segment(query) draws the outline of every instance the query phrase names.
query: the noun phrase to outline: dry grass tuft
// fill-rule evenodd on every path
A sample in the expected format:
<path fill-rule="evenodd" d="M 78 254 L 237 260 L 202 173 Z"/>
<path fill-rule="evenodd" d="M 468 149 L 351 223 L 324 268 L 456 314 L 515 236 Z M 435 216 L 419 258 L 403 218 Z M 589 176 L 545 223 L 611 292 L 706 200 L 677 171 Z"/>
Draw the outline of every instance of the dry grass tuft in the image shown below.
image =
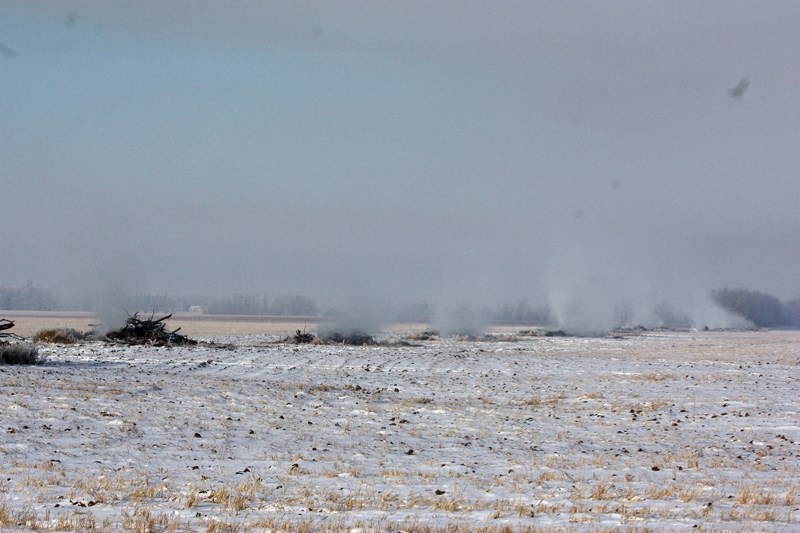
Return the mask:
<path fill-rule="evenodd" d="M 61 344 L 75 344 L 84 341 L 89 334 L 73 328 L 62 327 L 62 328 L 45 329 L 36 333 L 33 338 L 34 342 L 40 343 Z"/>
<path fill-rule="evenodd" d="M 755 488 L 750 485 L 741 485 L 736 495 L 735 500 L 736 503 L 742 505 L 750 504 L 767 505 L 772 505 L 775 501 L 774 496 L 767 492 Z"/>
<path fill-rule="evenodd" d="M 123 530 L 138 533 L 150 533 L 154 532 L 175 533 L 179 531 L 184 531 L 189 528 L 181 527 L 180 519 L 177 514 L 168 513 L 164 513 L 153 515 L 148 509 L 136 508 L 131 512 L 123 511 L 121 515 L 121 525 Z"/>
<path fill-rule="evenodd" d="M 241 529 L 241 525 L 232 522 L 224 521 L 213 521 L 208 524 L 205 530 L 206 533 L 238 533 Z"/>
<path fill-rule="evenodd" d="M 262 483 L 260 479 L 253 478 L 244 480 L 234 485 L 224 484 L 209 494 L 208 499 L 211 502 L 222 506 L 224 510 L 231 511 L 235 513 L 246 509 L 252 500 L 257 498 L 257 493 L 262 487 Z M 193 489 L 183 502 L 185 507 L 193 507 L 197 502 L 197 493 Z"/>
<path fill-rule="evenodd" d="M 24 343 L 5 343 L 0 345 L 0 364 L 17 365 L 35 365 L 44 363 L 45 359 L 39 355 L 38 348 L 30 344 Z"/>
<path fill-rule="evenodd" d="M 562 394 L 557 394 L 549 397 L 533 396 L 521 402 L 522 406 L 536 407 L 545 406 L 553 406 L 566 397 Z"/>
<path fill-rule="evenodd" d="M 26 528 L 30 530 L 34 530 L 39 529 L 40 525 L 38 520 L 35 514 L 27 510 L 11 511 L 4 503 L 0 507 L 0 530 L 22 528 Z"/>
<path fill-rule="evenodd" d="M 793 486 L 787 489 L 784 495 L 783 502 L 784 505 L 789 506 L 795 505 L 797 498 L 797 487 Z"/>
<path fill-rule="evenodd" d="M 538 475 L 535 481 L 536 487 L 540 487 L 546 482 L 559 480 L 559 477 L 555 471 L 551 470 L 545 470 Z"/>
<path fill-rule="evenodd" d="M 595 484 L 592 488 L 589 495 L 590 498 L 596 500 L 604 500 L 611 499 L 612 495 L 610 488 L 606 483 L 601 481 Z"/>
<path fill-rule="evenodd" d="M 677 379 L 677 375 L 673 373 L 646 373 L 648 374 L 643 374 L 631 376 L 632 381 L 633 380 L 650 382 L 669 381 Z"/>

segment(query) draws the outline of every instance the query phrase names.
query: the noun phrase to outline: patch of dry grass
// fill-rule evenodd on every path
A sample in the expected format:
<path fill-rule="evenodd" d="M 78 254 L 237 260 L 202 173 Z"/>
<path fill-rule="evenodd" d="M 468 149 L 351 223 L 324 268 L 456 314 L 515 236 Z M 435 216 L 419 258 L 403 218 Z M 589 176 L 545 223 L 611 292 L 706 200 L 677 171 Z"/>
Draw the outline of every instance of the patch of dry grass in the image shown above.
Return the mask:
<path fill-rule="evenodd" d="M 742 484 L 739 488 L 735 497 L 735 502 L 740 505 L 754 504 L 759 505 L 772 505 L 775 501 L 775 497 L 767 491 L 753 486 L 749 484 Z"/>
<path fill-rule="evenodd" d="M 535 407 L 548 406 L 552 406 L 557 404 L 566 398 L 563 394 L 556 394 L 549 396 L 532 396 L 520 402 L 520 406 Z"/>
<path fill-rule="evenodd" d="M 6 343 L 0 342 L 0 364 L 17 365 L 35 365 L 45 363 L 45 358 L 40 355 L 37 347 L 31 344 L 19 342 Z"/>
<path fill-rule="evenodd" d="M 84 341 L 89 334 L 73 328 L 62 327 L 58 328 L 46 329 L 38 331 L 33 337 L 33 341 L 39 343 L 64 344 L 75 344 Z"/>
<path fill-rule="evenodd" d="M 655 382 L 673 380 L 677 379 L 677 375 L 673 373 L 648 373 L 644 374 L 633 375 L 628 378 L 636 381 Z"/>

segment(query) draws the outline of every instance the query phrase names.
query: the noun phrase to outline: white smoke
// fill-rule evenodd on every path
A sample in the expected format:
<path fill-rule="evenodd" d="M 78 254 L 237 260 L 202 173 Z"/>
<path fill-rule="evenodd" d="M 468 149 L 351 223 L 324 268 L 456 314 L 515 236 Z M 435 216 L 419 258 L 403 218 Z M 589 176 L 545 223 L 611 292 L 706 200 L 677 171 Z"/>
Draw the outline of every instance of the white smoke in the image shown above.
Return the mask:
<path fill-rule="evenodd" d="M 561 245 L 553 255 L 547 277 L 548 300 L 556 325 L 567 333 L 581 335 L 603 335 L 616 328 L 640 326 L 647 327 L 741 328 L 752 326 L 747 321 L 720 308 L 710 298 L 709 289 L 686 280 L 671 283 L 654 275 L 655 269 L 647 267 L 630 254 L 606 244 L 604 248 L 594 244 L 578 246 Z"/>
<path fill-rule="evenodd" d="M 432 321 L 434 328 L 445 336 L 476 336 L 482 334 L 485 330 L 487 323 L 486 317 L 483 309 L 475 305 L 463 304 L 440 305 L 435 309 L 437 309 Z"/>

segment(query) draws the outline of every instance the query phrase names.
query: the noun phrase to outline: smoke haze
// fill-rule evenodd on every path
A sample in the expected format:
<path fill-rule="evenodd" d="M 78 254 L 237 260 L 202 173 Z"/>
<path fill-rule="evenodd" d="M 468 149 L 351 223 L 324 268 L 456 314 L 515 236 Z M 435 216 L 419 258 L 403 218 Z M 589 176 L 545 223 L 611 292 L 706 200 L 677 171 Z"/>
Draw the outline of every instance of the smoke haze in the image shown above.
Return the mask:
<path fill-rule="evenodd" d="M 550 304 L 559 323 L 576 331 L 595 331 L 626 318 L 657 324 L 656 308 L 666 305 L 700 325 L 731 323 L 707 302 L 708 290 L 725 285 L 751 287 L 788 299 L 800 296 L 800 209 L 800 131 L 800 5 L 796 2 L 508 2 L 406 3 L 322 2 L 263 3 L 69 2 L 7 1 L 0 4 L 0 83 L 4 89 L 0 105 L 0 282 L 10 284 L 38 283 L 75 298 L 92 291 L 223 292 L 242 291 L 313 296 L 326 306 L 368 299 L 382 309 L 424 299 L 454 310 L 521 298 Z M 729 94 L 745 78 L 748 89 Z"/>

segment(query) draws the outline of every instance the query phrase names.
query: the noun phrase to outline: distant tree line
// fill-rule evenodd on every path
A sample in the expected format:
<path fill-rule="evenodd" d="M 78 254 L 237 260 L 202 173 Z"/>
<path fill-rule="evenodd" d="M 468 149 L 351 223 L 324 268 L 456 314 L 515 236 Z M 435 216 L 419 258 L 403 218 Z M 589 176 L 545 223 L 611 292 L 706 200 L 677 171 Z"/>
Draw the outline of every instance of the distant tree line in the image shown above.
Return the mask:
<path fill-rule="evenodd" d="M 334 309 L 321 310 L 314 299 L 303 295 L 282 295 L 272 298 L 256 293 L 233 293 L 225 296 L 152 294 L 143 293 L 129 299 L 124 303 L 127 310 L 167 312 L 187 312 L 191 306 L 202 306 L 210 314 L 296 316 L 339 316 L 344 312 Z M 472 309 L 473 313 L 483 321 L 495 323 L 520 324 L 550 324 L 552 316 L 549 306 L 532 306 L 527 299 L 522 298 L 514 301 L 505 301 L 494 306 L 484 306 Z M 426 300 L 418 300 L 398 307 L 393 315 L 395 321 L 430 322 L 436 315 L 436 305 Z"/>
<path fill-rule="evenodd" d="M 487 315 L 490 321 L 499 323 L 522 324 L 537 324 L 541 325 L 550 324 L 553 318 L 550 307 L 545 305 L 533 307 L 526 298 L 522 298 L 515 301 L 506 301 L 499 304 L 493 308 L 488 310 Z"/>
<path fill-rule="evenodd" d="M 259 293 L 237 292 L 221 296 L 202 294 L 141 293 L 124 297 L 120 302 L 120 307 L 129 313 L 153 311 L 157 313 L 188 312 L 192 306 L 202 307 L 210 314 L 296 316 L 336 316 L 342 313 L 335 309 L 321 310 L 313 298 L 298 294 L 280 295 L 271 298 Z M 52 290 L 38 287 L 30 283 L 23 287 L 0 286 L 0 309 L 48 311 L 70 310 L 93 311 L 97 305 L 89 298 L 79 303 L 63 304 Z M 494 306 L 482 306 L 471 311 L 482 320 L 495 323 L 520 324 L 550 324 L 552 316 L 549 306 L 532 306 L 526 298 L 501 302 Z M 426 300 L 420 300 L 399 306 L 395 314 L 395 320 L 428 322 L 436 316 L 436 305 Z M 796 308 L 795 315 L 800 314 Z"/>
<path fill-rule="evenodd" d="M 435 314 L 435 306 L 430 302 L 426 300 L 420 300 L 403 305 L 396 311 L 395 319 L 399 322 L 429 322 Z"/>
<path fill-rule="evenodd" d="M 536 324 L 541 325 L 550 324 L 553 318 L 550 307 L 546 305 L 532 306 L 527 299 L 522 298 L 515 300 L 507 300 L 493 306 L 463 307 L 458 311 L 466 312 L 478 321 L 499 324 L 526 324 L 531 325 Z M 421 300 L 402 306 L 395 316 L 396 321 L 415 322 L 429 322 L 437 317 L 437 306 L 426 300 Z"/>
<path fill-rule="evenodd" d="M 44 288 L 36 287 L 30 282 L 24 287 L 13 287 L 0 285 L 0 309 L 11 310 L 53 311 L 59 309 L 59 303 L 53 291 Z"/>
<path fill-rule="evenodd" d="M 317 316 L 320 311 L 314 299 L 303 295 L 280 295 L 271 299 L 264 295 L 256 293 L 234 293 L 223 296 L 189 295 L 151 294 L 144 293 L 129 298 L 125 305 L 127 309 L 144 310 L 152 310 L 170 312 L 187 312 L 191 306 L 203 307 L 211 314 L 244 315 L 310 316 Z"/>
<path fill-rule="evenodd" d="M 235 293 L 223 296 L 213 296 L 198 294 L 140 293 L 123 298 L 119 305 L 126 311 L 132 313 L 137 311 L 174 312 L 187 312 L 191 306 L 204 307 L 208 313 L 215 314 L 300 316 L 316 316 L 321 313 L 314 299 L 303 295 L 280 295 L 270 299 L 266 296 L 254 293 Z M 23 287 L 0 286 L 0 309 L 5 310 L 52 311 L 67 310 L 93 311 L 96 303 L 88 299 L 80 303 L 64 306 L 58 299 L 52 290 L 38 287 L 30 283 Z"/>
<path fill-rule="evenodd" d="M 757 291 L 742 288 L 730 289 L 726 287 L 712 291 L 711 296 L 715 303 L 726 310 L 744 317 L 758 327 L 796 326 L 800 326 L 800 299 L 791 300 L 786 302 L 782 302 L 774 296 Z"/>

